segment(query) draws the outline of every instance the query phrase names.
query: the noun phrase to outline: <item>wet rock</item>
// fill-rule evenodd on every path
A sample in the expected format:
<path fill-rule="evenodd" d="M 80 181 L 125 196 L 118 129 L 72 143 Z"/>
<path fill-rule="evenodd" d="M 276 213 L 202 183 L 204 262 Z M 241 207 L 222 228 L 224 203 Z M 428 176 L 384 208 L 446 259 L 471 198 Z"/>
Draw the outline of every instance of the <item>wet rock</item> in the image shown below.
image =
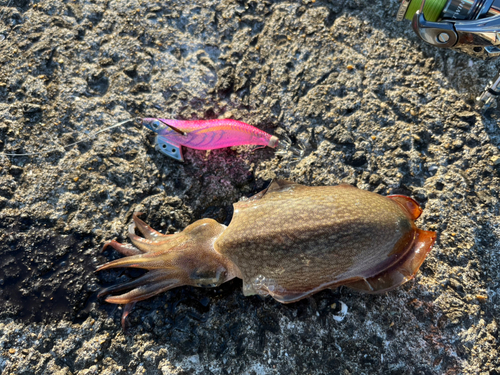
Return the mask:
<path fill-rule="evenodd" d="M 141 83 L 138 83 L 132 88 L 131 93 L 136 94 L 144 92 L 148 92 L 151 91 L 151 88 L 149 84 L 143 82 L 139 82 Z"/>
<path fill-rule="evenodd" d="M 102 2 L 30 2 L 17 0 L 7 7 L 2 23 L 6 37 L 0 44 L 0 372 L 8 374 L 173 373 L 407 374 L 500 373 L 498 342 L 500 259 L 499 201 L 500 181 L 498 162 L 500 131 L 495 109 L 485 116 L 471 108 L 470 94 L 483 90 L 499 62 L 482 62 L 458 53 L 425 45 L 414 35 L 409 22 L 396 22 L 388 1 L 214 2 L 201 1 L 140 4 L 134 1 Z M 365 295 L 345 288 L 324 291 L 293 304 L 282 305 L 269 298 L 243 297 L 238 279 L 213 289 L 181 287 L 139 303 L 129 316 L 130 328 L 126 336 L 120 330 L 121 309 L 96 298 L 98 289 L 138 277 L 141 272 L 116 270 L 95 275 L 95 266 L 121 256 L 111 249 L 102 252 L 103 244 L 113 238 L 126 243 L 132 212 L 143 212 L 143 219 L 164 234 L 176 233 L 198 218 L 209 217 L 228 223 L 233 203 L 262 189 L 270 178 L 286 178 L 309 186 L 348 183 L 383 194 L 409 194 L 425 207 L 418 227 L 439 232 L 439 239 L 414 280 L 384 295 Z M 302 158 L 291 153 L 279 156 L 269 149 L 184 150 L 185 164 L 170 160 L 155 150 L 152 131 L 129 124 L 95 134 L 108 126 L 140 115 L 187 119 L 232 117 L 276 134 L 304 153 Z M 54 148 L 58 151 L 33 156 L 11 157 L 3 153 L 37 152 Z M 340 321 L 341 306 L 348 310 Z"/>
<path fill-rule="evenodd" d="M 89 88 L 93 91 L 103 94 L 106 92 L 109 86 L 109 80 L 104 70 L 94 70 L 90 75 L 87 80 Z"/>
<path fill-rule="evenodd" d="M 131 65 L 130 65 L 124 68 L 123 71 L 125 74 L 131 78 L 133 78 L 137 76 L 137 65 L 135 64 Z"/>
<path fill-rule="evenodd" d="M 35 113 L 40 112 L 42 111 L 42 107 L 40 105 L 32 103 L 28 103 L 24 105 L 23 108 L 25 114 L 31 114 Z"/>

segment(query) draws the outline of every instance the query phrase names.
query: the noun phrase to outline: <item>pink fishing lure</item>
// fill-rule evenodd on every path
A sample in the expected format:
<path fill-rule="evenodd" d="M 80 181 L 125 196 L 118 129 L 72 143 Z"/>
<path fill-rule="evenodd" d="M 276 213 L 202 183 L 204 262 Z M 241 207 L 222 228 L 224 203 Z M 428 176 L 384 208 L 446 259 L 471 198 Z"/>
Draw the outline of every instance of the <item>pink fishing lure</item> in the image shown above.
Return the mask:
<path fill-rule="evenodd" d="M 246 123 L 230 119 L 200 120 L 187 121 L 183 120 L 162 119 L 156 118 L 142 118 L 140 120 L 145 127 L 157 133 L 157 137 L 156 141 L 159 151 L 166 155 L 178 160 L 183 161 L 182 146 L 200 150 L 207 150 L 244 145 L 268 146 L 274 148 L 278 145 L 278 138 Z"/>

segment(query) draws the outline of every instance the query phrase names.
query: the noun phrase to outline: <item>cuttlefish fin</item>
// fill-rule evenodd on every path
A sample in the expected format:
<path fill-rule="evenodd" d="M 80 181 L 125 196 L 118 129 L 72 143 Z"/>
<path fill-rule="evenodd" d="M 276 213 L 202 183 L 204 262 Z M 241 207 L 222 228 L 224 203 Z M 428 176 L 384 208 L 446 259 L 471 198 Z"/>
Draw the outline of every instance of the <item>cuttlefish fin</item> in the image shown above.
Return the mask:
<path fill-rule="evenodd" d="M 437 236 L 436 232 L 426 231 L 417 229 L 417 231 L 413 247 L 395 264 L 388 269 L 372 277 L 367 278 L 363 278 L 357 281 L 343 284 L 348 287 L 357 290 L 369 293 L 382 293 L 393 289 L 414 278 L 416 274 L 432 247 L 435 241 Z"/>
<path fill-rule="evenodd" d="M 283 191 L 291 188 L 295 189 L 299 189 L 307 186 L 298 184 L 297 183 L 282 179 L 274 179 L 267 188 L 252 196 L 242 202 L 245 203 L 249 201 L 253 201 L 261 199 L 267 194 L 269 193 Z M 237 205 L 241 202 L 234 204 Z"/>
<path fill-rule="evenodd" d="M 282 179 L 274 179 L 267 189 L 267 192 L 273 192 L 280 191 L 287 188 L 294 186 L 295 187 L 304 187 L 304 185 L 298 184 L 294 182 L 288 180 Z"/>
<path fill-rule="evenodd" d="M 399 204 L 409 213 L 411 220 L 415 220 L 419 218 L 423 210 L 417 202 L 411 198 L 407 196 L 401 195 L 391 195 L 387 197 L 395 201 Z"/>

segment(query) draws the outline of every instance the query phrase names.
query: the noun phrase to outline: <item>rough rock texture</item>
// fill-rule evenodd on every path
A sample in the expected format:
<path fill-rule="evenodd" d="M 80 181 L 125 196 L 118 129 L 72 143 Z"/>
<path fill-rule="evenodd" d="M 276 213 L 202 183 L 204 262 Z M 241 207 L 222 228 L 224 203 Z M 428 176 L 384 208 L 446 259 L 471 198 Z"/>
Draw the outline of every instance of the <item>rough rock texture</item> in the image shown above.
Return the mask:
<path fill-rule="evenodd" d="M 184 0 L 12 1 L 9 7 L 2 1 L 0 32 L 6 36 L 0 45 L 0 370 L 4 374 L 389 374 L 499 374 L 500 265 L 499 172 L 500 165 L 498 111 L 482 114 L 474 110 L 472 99 L 497 72 L 500 63 L 475 60 L 464 55 L 423 45 L 414 35 L 409 22 L 396 23 L 397 0 L 280 1 Z M 117 270 L 94 275 L 95 266 L 118 256 L 114 251 L 100 252 L 104 241 L 116 238 L 123 242 L 132 212 L 141 210 L 152 227 L 171 234 L 203 216 L 227 222 L 232 203 L 261 189 L 273 176 L 311 185 L 347 183 L 383 194 L 400 193 L 411 195 L 426 207 L 418 226 L 439 232 L 439 239 L 415 280 L 388 294 L 371 296 L 343 289 L 323 292 L 295 304 L 281 305 L 269 298 L 243 297 L 239 280 L 215 289 L 180 288 L 138 304 L 130 317 L 131 328 L 125 336 L 119 325 L 120 309 L 96 299 L 98 288 L 138 275 Z M 297 161 L 291 156 L 275 156 L 272 150 L 227 149 L 209 152 L 186 150 L 184 165 L 155 152 L 150 131 L 130 125 L 91 136 L 94 132 L 137 115 L 191 119 L 232 117 L 291 140 L 305 149 L 305 156 Z M 55 152 L 34 156 L 11 157 L 5 153 L 30 153 L 54 148 Z M 338 318 L 342 302 L 349 308 L 345 319 Z M 64 149 L 65 145 L 90 137 L 87 141 Z"/>

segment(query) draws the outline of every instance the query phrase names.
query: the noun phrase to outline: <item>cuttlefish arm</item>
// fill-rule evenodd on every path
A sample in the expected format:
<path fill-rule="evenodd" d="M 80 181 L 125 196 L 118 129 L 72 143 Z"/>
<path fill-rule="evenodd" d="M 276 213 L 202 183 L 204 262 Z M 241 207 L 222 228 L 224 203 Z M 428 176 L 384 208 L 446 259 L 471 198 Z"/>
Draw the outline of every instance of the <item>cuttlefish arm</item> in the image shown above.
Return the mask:
<path fill-rule="evenodd" d="M 104 247 L 110 247 L 127 256 L 107 263 L 97 268 L 96 272 L 119 267 L 140 268 L 149 270 L 149 272 L 135 280 L 105 288 L 99 293 L 97 297 L 106 297 L 106 302 L 125 305 L 122 316 L 122 326 L 125 330 L 126 318 L 136 302 L 150 298 L 156 295 L 179 286 L 186 285 L 206 287 L 213 287 L 240 275 L 237 267 L 218 253 L 213 246 L 216 239 L 226 227 L 211 219 L 202 219 L 188 226 L 180 233 L 169 235 L 164 235 L 153 230 L 139 218 L 138 213 L 133 215 L 133 222 L 129 228 L 129 236 L 136 248 L 113 241 L 107 243 Z M 119 295 L 109 295 L 125 290 L 130 291 Z M 140 237 L 135 234 L 136 228 L 145 238 Z"/>

